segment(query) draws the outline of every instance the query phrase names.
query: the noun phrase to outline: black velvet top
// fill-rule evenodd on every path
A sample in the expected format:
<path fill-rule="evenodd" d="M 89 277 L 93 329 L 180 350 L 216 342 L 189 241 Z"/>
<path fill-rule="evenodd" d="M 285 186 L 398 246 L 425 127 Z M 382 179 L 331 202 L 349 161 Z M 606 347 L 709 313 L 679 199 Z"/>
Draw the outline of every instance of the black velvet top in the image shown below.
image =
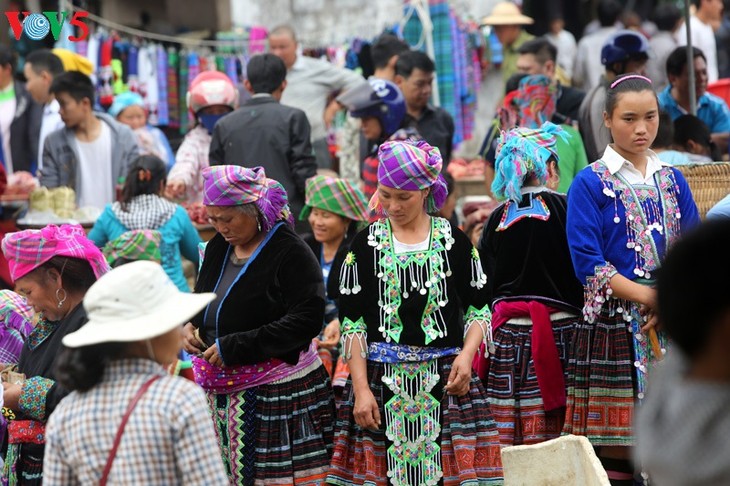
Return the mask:
<path fill-rule="evenodd" d="M 63 348 L 62 340 L 67 334 L 77 331 L 88 321 L 87 316 L 82 304 L 78 304 L 64 319 L 54 322 L 40 322 L 26 340 L 21 353 L 17 367 L 18 371 L 26 375 L 26 379 L 33 386 L 26 386 L 21 397 L 21 406 L 22 412 L 18 418 L 24 418 L 45 421 L 56 406 L 69 392 L 55 381 L 55 360 Z"/>
<path fill-rule="evenodd" d="M 277 358 L 295 365 L 301 351 L 305 350 L 321 330 L 324 314 L 324 293 L 322 273 L 317 260 L 308 246 L 288 225 L 283 224 L 275 228 L 243 267 L 238 279 L 228 288 L 216 288 L 232 248 L 219 233 L 208 242 L 195 292 L 215 292 L 224 297 L 219 309 L 217 320 L 217 329 L 208 329 L 204 326 L 207 307 L 191 321 L 194 326 L 204 329 L 201 335 L 216 335 L 221 356 L 225 365 L 255 364 L 271 358 Z"/>
<path fill-rule="evenodd" d="M 356 328 L 366 330 L 368 342 L 388 342 L 388 329 L 402 329 L 397 338 L 390 334 L 390 342 L 394 344 L 439 347 L 463 347 L 464 327 L 469 319 L 485 318 L 487 299 L 483 281 L 475 282 L 483 275 L 478 253 L 474 251 L 470 241 L 461 231 L 442 218 L 433 218 L 428 250 L 396 254 L 392 245 L 392 235 L 386 219 L 373 223 L 354 238 L 343 269 L 339 301 L 341 322 L 346 330 L 349 322 L 362 322 Z M 428 338 L 429 321 L 445 332 Z M 392 305 L 392 313 L 385 311 Z"/>
<path fill-rule="evenodd" d="M 491 303 L 504 299 L 521 300 L 536 300 L 578 314 L 583 306 L 583 287 L 575 276 L 568 246 L 565 226 L 566 222 L 567 199 L 565 195 L 544 190 L 539 192 L 524 194 L 518 210 L 513 202 L 502 204 L 493 212 L 485 225 L 478 247 L 487 277 L 487 289 Z"/>

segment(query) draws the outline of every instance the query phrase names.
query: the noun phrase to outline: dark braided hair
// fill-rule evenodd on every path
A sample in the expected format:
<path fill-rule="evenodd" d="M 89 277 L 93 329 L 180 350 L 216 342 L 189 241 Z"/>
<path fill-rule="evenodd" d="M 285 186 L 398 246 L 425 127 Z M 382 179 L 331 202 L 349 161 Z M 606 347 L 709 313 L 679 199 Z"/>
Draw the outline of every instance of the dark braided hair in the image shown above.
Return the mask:
<path fill-rule="evenodd" d="M 158 194 L 166 181 L 167 171 L 165 163 L 159 158 L 153 155 L 141 155 L 131 165 L 126 177 L 120 201 L 124 211 L 128 211 L 128 204 L 135 196 L 150 194 Z"/>

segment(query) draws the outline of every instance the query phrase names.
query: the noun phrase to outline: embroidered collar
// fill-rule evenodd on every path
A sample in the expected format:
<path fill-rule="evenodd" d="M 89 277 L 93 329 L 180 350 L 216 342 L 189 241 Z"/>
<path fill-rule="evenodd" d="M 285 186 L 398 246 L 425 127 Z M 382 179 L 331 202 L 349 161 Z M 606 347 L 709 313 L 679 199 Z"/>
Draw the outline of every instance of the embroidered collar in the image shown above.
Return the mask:
<path fill-rule="evenodd" d="M 526 194 L 531 193 L 550 192 L 554 192 L 549 189 L 545 186 L 544 185 L 540 185 L 538 186 L 523 186 L 520 190 L 523 195 Z"/>
<path fill-rule="evenodd" d="M 609 145 L 604 152 L 602 159 L 611 174 L 614 175 L 623 168 L 625 168 L 630 171 L 640 174 L 631 162 L 625 159 Z M 654 151 L 648 150 L 648 157 L 646 171 L 646 175 L 641 177 L 647 180 L 653 177 L 654 173 L 659 171 L 663 166 L 667 166 L 669 165 L 662 162 Z"/>

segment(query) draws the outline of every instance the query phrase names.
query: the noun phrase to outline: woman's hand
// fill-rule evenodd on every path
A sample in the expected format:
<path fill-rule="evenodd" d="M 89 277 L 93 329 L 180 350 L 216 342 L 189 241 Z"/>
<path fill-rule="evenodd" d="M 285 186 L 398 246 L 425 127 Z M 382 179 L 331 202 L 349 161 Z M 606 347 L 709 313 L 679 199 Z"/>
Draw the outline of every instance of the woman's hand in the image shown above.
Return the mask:
<path fill-rule="evenodd" d="M 323 348 L 332 349 L 336 348 L 339 342 L 340 338 L 340 321 L 337 319 L 333 319 L 325 328 L 323 334 L 323 340 L 315 339 L 318 348 Z"/>
<path fill-rule="evenodd" d="M 207 349 L 203 354 L 203 358 L 211 364 L 219 367 L 223 367 L 223 362 L 218 349 L 217 344 L 214 344 Z"/>
<path fill-rule="evenodd" d="M 189 321 L 183 328 L 183 347 L 185 351 L 191 354 L 196 355 L 202 353 L 205 346 L 203 342 L 199 340 L 195 333 L 196 329 Z"/>
<path fill-rule="evenodd" d="M 641 328 L 642 333 L 646 334 L 652 329 L 659 330 L 659 321 L 657 313 L 645 306 L 641 306 L 641 314 L 644 319 L 644 323 Z"/>
<path fill-rule="evenodd" d="M 181 181 L 178 180 L 174 181 L 169 181 L 165 188 L 165 197 L 172 199 L 176 199 L 184 196 L 186 188 L 186 184 Z"/>
<path fill-rule="evenodd" d="M 472 352 L 463 351 L 454 359 L 447 383 L 443 389 L 450 395 L 463 396 L 469 391 L 472 372 L 472 364 L 474 353 Z"/>
<path fill-rule="evenodd" d="M 12 409 L 10 410 L 18 411 L 19 407 L 19 400 L 22 390 L 22 386 L 17 384 L 4 382 L 2 383 L 3 389 L 3 406 Z"/>
<path fill-rule="evenodd" d="M 354 418 L 357 424 L 364 429 L 377 430 L 381 424 L 381 420 L 380 413 L 377 402 L 371 390 L 369 388 L 355 393 L 355 401 L 353 411 Z"/>

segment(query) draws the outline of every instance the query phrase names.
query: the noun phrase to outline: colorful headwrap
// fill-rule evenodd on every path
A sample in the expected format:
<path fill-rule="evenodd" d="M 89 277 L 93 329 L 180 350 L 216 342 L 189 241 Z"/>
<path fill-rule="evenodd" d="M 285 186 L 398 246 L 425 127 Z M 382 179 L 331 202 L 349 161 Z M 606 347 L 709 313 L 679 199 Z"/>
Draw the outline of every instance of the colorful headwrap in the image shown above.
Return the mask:
<path fill-rule="evenodd" d="M 448 194 L 447 185 L 441 173 L 443 162 L 439 149 L 431 146 L 426 142 L 421 140 L 417 141 L 404 140 L 406 141 L 389 141 L 384 143 L 379 147 L 378 154 L 379 163 L 378 168 L 378 183 L 394 189 L 413 191 L 432 188 L 426 200 L 426 212 L 431 213 L 437 212 L 443 205 Z M 370 201 L 370 208 L 380 215 L 384 215 L 377 191 Z"/>
<path fill-rule="evenodd" d="M 17 363 L 25 340 L 33 329 L 33 310 L 22 296 L 10 290 L 0 290 L 0 322 L 2 322 L 2 326 L 0 326 L 0 363 Z"/>
<path fill-rule="evenodd" d="M 299 220 L 305 220 L 313 208 L 325 210 L 355 221 L 368 221 L 367 199 L 359 188 L 355 187 L 348 180 L 320 175 L 317 175 L 306 180 L 305 197 L 305 204 L 299 216 Z"/>
<path fill-rule="evenodd" d="M 139 106 L 144 108 L 144 99 L 138 93 L 132 92 L 125 92 L 115 96 L 112 104 L 108 111 L 110 115 L 116 118 L 123 110 L 131 106 Z"/>
<path fill-rule="evenodd" d="M 498 200 L 509 199 L 518 203 L 522 198 L 521 189 L 527 177 L 531 175 L 537 178 L 541 185 L 547 182 L 547 163 L 551 156 L 558 160 L 558 155 L 556 150 L 557 136 L 565 137 L 562 128 L 550 122 L 545 122 L 540 129 L 534 129 L 522 127 L 515 128 L 501 134 L 496 152 L 495 169 L 495 176 L 492 186 L 492 191 Z"/>
<path fill-rule="evenodd" d="M 263 217 L 262 229 L 267 232 L 279 221 L 285 221 L 293 226 L 293 220 L 288 203 L 287 193 L 283 186 L 277 181 L 267 178 L 263 167 L 256 167 L 252 169 L 233 165 L 220 165 L 209 167 L 203 170 L 204 186 L 203 204 L 207 206 L 234 206 L 255 203 Z"/>
<path fill-rule="evenodd" d="M 160 245 L 162 240 L 162 236 L 160 232 L 155 230 L 132 230 L 124 233 L 119 236 L 105 245 L 103 252 L 110 266 L 113 267 L 118 260 L 123 259 L 130 261 L 150 260 L 161 264 L 161 259 Z"/>
<path fill-rule="evenodd" d="M 107 272 L 110 268 L 101 252 L 87 237 L 82 227 L 78 225 L 63 224 L 59 226 L 49 225 L 40 230 L 26 230 L 7 234 L 2 241 L 2 249 L 5 256 L 8 261 L 11 277 L 15 281 L 29 273 L 56 256 L 76 258 L 88 261 L 97 279 Z"/>
<path fill-rule="evenodd" d="M 549 78 L 543 75 L 529 75 L 520 81 L 518 89 L 508 94 L 505 98 L 500 113 L 503 131 L 518 125 L 524 127 L 536 129 L 546 122 L 551 120 L 555 113 L 557 93 L 556 87 Z"/>

